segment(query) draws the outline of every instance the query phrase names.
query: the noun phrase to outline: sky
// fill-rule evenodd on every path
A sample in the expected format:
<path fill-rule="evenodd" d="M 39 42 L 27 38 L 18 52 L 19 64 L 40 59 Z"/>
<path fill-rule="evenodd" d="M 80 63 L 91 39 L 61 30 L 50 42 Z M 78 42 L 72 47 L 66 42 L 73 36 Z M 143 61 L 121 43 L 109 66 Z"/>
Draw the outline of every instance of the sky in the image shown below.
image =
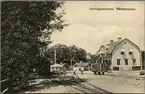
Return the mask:
<path fill-rule="evenodd" d="M 63 18 L 65 21 L 66 19 L 68 24 L 69 22 L 69 26 L 65 27 L 62 31 L 63 32 L 55 32 L 52 34 L 52 38 L 53 42 L 52 45 L 59 43 L 67 45 L 76 45 L 84 49 L 88 52 L 95 54 L 98 50 L 101 45 L 109 43 L 111 39 L 112 40 L 117 41 L 118 39 L 116 38 L 121 37 L 123 38 L 121 39 L 127 38 L 134 42 L 135 44 L 139 46 L 141 50 L 145 50 L 145 41 L 144 34 L 145 36 L 144 29 L 144 3 L 139 1 L 133 2 L 129 1 L 121 2 L 107 1 L 103 2 L 97 1 L 66 1 L 62 9 L 64 9 L 66 14 Z M 102 11 L 94 10 L 90 10 L 90 8 L 113 8 L 115 9 L 116 7 L 125 8 L 135 8 L 135 11 L 125 11 L 113 10 L 115 11 L 107 10 L 100 10 Z"/>

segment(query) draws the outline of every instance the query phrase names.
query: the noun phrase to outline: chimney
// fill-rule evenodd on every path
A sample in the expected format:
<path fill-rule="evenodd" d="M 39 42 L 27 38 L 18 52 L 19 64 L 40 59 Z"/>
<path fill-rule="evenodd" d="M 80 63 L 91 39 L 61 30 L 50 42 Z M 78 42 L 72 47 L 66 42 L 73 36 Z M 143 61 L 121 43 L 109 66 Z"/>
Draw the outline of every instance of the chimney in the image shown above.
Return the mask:
<path fill-rule="evenodd" d="M 113 40 L 110 40 L 110 43 L 113 43 Z"/>
<path fill-rule="evenodd" d="M 118 41 L 121 40 L 121 37 L 118 37 Z"/>

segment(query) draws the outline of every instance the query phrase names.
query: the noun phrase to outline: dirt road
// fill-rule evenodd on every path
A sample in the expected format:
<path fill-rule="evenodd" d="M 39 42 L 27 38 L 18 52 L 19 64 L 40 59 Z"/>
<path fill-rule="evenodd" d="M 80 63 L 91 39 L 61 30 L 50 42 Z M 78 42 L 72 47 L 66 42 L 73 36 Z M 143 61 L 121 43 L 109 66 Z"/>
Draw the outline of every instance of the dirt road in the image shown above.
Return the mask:
<path fill-rule="evenodd" d="M 70 71 L 66 76 L 60 78 L 59 81 L 57 81 L 53 82 L 57 85 L 53 86 L 50 87 L 44 86 L 44 88 L 38 90 L 32 91 L 28 91 L 25 93 L 95 93 L 104 92 L 106 91 L 102 91 L 105 90 L 106 90 L 107 93 L 108 91 L 114 93 L 144 93 L 144 81 L 142 80 L 128 79 L 121 77 L 114 76 L 108 75 L 95 75 L 91 72 L 84 72 L 84 75 L 81 75 L 80 72 L 77 72 L 77 76 L 82 79 L 84 80 L 79 82 L 77 78 L 67 80 L 63 80 L 68 77 L 67 76 L 71 77 L 72 77 L 72 75 Z"/>

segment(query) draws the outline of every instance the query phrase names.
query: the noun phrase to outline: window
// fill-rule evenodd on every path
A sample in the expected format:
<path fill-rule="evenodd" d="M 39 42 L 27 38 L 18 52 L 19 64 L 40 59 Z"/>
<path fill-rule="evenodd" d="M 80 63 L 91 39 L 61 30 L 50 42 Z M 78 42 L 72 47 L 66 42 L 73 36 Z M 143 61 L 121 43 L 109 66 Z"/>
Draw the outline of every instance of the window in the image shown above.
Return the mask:
<path fill-rule="evenodd" d="M 133 49 L 131 48 L 130 47 L 129 52 L 130 55 L 133 54 Z"/>
<path fill-rule="evenodd" d="M 134 53 L 133 52 L 129 52 L 130 55 Z"/>
<path fill-rule="evenodd" d="M 136 63 L 136 59 L 132 59 L 133 64 Z"/>
<path fill-rule="evenodd" d="M 105 54 L 101 54 L 101 57 L 105 56 Z"/>
<path fill-rule="evenodd" d="M 123 48 L 119 49 L 121 50 L 121 54 L 125 54 L 125 49 Z"/>
<path fill-rule="evenodd" d="M 139 66 L 134 66 L 133 65 L 132 70 L 140 70 L 142 68 Z"/>
<path fill-rule="evenodd" d="M 115 70 L 119 71 L 119 67 L 113 67 L 113 70 Z"/>
<path fill-rule="evenodd" d="M 117 65 L 120 65 L 120 59 L 117 59 Z"/>
<path fill-rule="evenodd" d="M 128 59 L 125 59 L 125 65 L 128 65 Z"/>
<path fill-rule="evenodd" d="M 109 60 L 109 65 L 111 65 L 111 60 Z"/>
<path fill-rule="evenodd" d="M 106 56 L 110 56 L 110 54 L 106 54 Z"/>
<path fill-rule="evenodd" d="M 124 54 L 124 52 L 121 52 L 121 54 Z"/>

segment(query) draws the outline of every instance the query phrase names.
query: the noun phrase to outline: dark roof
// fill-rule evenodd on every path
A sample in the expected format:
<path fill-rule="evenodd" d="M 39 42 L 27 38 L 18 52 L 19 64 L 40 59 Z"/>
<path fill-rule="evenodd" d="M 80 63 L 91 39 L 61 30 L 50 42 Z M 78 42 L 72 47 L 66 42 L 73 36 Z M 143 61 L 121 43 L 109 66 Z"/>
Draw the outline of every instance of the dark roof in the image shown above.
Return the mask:
<path fill-rule="evenodd" d="M 131 41 L 129 39 L 125 38 L 126 39 L 122 39 L 109 44 L 105 45 L 106 51 L 105 49 L 104 54 L 111 54 L 116 46 L 122 42 L 122 41 L 126 40 L 133 44 L 140 52 L 140 48 L 135 44 Z M 97 52 L 95 56 L 98 56 L 100 53 L 99 54 L 101 47 L 105 46 L 103 44 Z"/>
<path fill-rule="evenodd" d="M 101 45 L 99 49 L 94 56 L 96 57 L 97 56 L 101 53 L 98 52 L 100 52 L 101 48 L 105 49 L 105 46 L 103 45 Z M 104 51 L 103 52 L 104 54 Z"/>
<path fill-rule="evenodd" d="M 122 41 L 126 40 L 133 44 L 139 51 L 140 53 L 140 48 L 135 44 L 131 41 L 129 39 L 125 38 L 126 39 L 122 39 L 109 44 L 105 45 L 106 46 L 102 45 L 95 55 L 96 58 L 100 53 L 100 49 L 103 47 L 107 48 L 102 52 L 105 54 L 111 54 L 116 46 L 122 42 Z"/>
<path fill-rule="evenodd" d="M 120 41 L 116 41 L 110 44 L 107 44 L 106 47 L 108 50 L 106 50 L 106 54 L 108 54 L 112 53 L 113 49 L 122 41 L 124 40 L 118 40 Z M 107 46 L 108 46 L 108 47 L 107 48 Z"/>

